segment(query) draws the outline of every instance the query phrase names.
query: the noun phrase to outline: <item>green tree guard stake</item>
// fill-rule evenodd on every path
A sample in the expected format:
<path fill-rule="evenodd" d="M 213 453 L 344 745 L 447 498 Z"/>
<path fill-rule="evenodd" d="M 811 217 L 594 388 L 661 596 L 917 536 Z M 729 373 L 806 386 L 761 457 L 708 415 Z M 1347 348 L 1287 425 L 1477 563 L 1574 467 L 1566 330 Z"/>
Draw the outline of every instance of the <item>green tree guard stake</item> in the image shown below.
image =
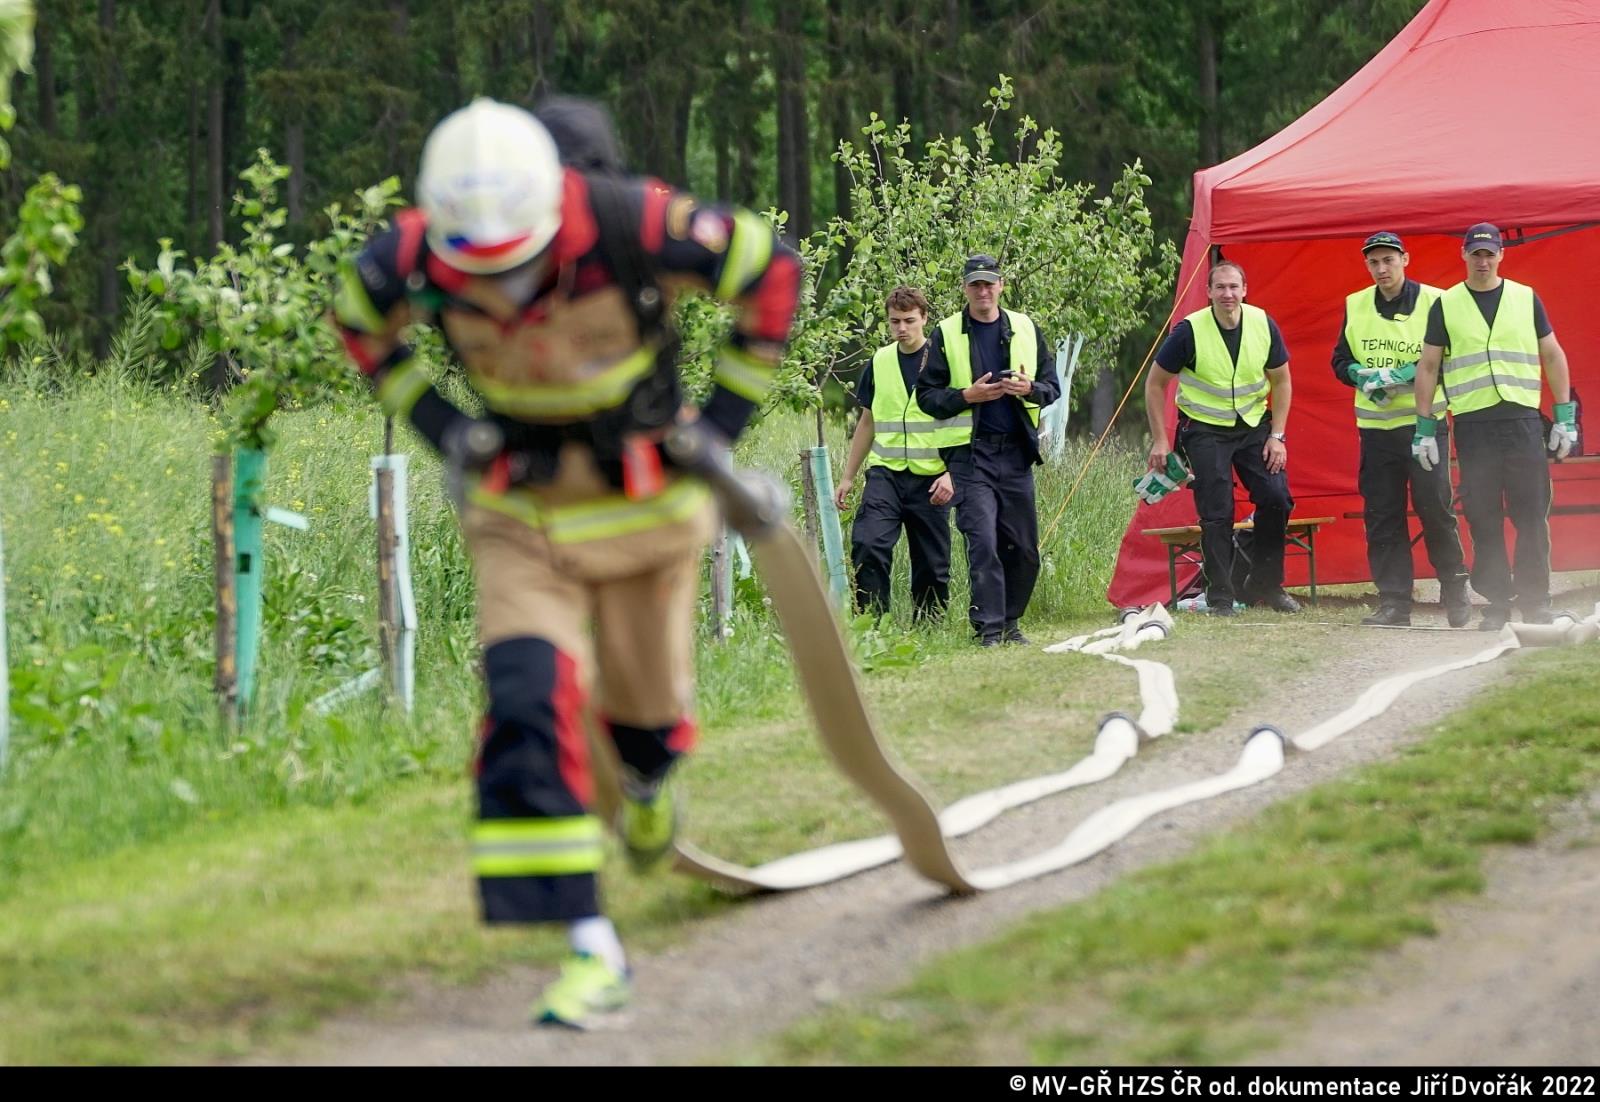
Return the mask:
<path fill-rule="evenodd" d="M 844 608 L 848 599 L 848 579 L 843 550 L 841 524 L 834 498 L 834 487 L 827 447 L 819 446 L 808 450 L 816 491 L 820 527 L 825 559 L 828 588 L 838 605 Z"/>
<path fill-rule="evenodd" d="M 263 519 L 261 505 L 266 463 L 266 452 L 256 449 L 240 448 L 235 451 L 234 501 L 235 585 L 237 616 L 237 682 L 238 706 L 241 713 L 247 710 L 252 697 L 257 662 L 262 610 L 263 543 L 262 538 Z"/>

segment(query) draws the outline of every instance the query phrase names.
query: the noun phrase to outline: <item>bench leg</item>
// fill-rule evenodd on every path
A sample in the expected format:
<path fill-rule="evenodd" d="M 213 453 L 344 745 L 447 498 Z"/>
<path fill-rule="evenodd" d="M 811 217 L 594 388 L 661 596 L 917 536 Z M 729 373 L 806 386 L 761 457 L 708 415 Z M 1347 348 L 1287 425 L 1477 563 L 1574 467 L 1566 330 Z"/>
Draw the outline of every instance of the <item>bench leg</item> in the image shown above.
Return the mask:
<path fill-rule="evenodd" d="M 1307 535 L 1308 569 L 1310 585 L 1310 602 L 1313 606 L 1317 606 L 1317 587 L 1315 563 L 1315 530 L 1310 530 Z"/>

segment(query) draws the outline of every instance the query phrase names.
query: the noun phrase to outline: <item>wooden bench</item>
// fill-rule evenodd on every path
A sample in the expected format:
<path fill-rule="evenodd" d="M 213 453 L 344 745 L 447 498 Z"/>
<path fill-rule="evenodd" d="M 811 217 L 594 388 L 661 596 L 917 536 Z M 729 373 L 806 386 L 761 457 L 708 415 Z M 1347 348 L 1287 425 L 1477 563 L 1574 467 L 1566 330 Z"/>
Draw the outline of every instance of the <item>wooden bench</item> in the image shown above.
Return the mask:
<path fill-rule="evenodd" d="M 1158 537 L 1166 547 L 1168 557 L 1169 579 L 1172 606 L 1176 607 L 1178 599 L 1176 568 L 1179 562 L 1204 567 L 1200 525 L 1187 525 L 1177 527 L 1146 529 L 1141 534 Z M 1310 518 L 1291 518 L 1286 525 L 1286 555 L 1290 546 L 1298 548 L 1308 557 L 1310 601 L 1314 606 L 1317 602 L 1317 587 L 1315 561 L 1315 535 L 1321 526 L 1335 522 L 1335 517 L 1314 517 Z M 1233 526 L 1235 531 L 1254 529 L 1253 521 L 1241 521 Z"/>

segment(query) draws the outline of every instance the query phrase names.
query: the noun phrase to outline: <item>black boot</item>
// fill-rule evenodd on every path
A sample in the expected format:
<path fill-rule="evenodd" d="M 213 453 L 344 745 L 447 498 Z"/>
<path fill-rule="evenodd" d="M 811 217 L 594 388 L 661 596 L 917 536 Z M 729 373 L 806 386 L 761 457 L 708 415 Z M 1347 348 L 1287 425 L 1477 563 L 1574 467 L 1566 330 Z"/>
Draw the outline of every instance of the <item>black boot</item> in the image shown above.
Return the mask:
<path fill-rule="evenodd" d="M 1409 609 L 1398 604 L 1390 602 L 1383 602 L 1375 612 L 1363 618 L 1361 624 L 1367 626 L 1409 626 L 1411 619 Z"/>

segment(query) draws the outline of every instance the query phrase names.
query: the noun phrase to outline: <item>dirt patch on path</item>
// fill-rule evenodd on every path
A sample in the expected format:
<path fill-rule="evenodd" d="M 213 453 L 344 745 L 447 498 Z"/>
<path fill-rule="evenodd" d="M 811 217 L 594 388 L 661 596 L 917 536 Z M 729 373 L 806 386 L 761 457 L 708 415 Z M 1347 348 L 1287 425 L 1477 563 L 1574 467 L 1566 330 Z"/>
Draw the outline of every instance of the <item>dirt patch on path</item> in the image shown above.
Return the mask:
<path fill-rule="evenodd" d="M 1353 1005 L 1315 1015 L 1296 1028 L 1297 1041 L 1252 1062 L 1295 1065 L 1593 1065 L 1600 1061 L 1600 792 L 1573 810 L 1565 826 L 1534 847 L 1497 855 L 1489 864 L 1489 888 L 1482 897 L 1446 909 L 1436 938 L 1412 940 L 1375 967 L 1352 993 Z"/>
<path fill-rule="evenodd" d="M 552 973 L 519 967 L 471 989 L 418 982 L 388 1005 L 332 1020 L 301 1045 L 257 1061 L 356 1064 L 648 1064 L 727 1060 L 831 1001 L 899 985 L 925 960 L 959 945 L 991 937 L 1030 912 L 1086 898 L 1135 867 L 1175 858 L 1215 831 L 1419 738 L 1474 693 L 1511 675 L 1520 660 L 1515 655 L 1426 682 L 1379 718 L 1312 754 L 1293 755 L 1281 775 L 1261 785 L 1159 816 L 1105 853 L 1071 869 L 986 896 L 953 900 L 898 865 L 815 890 L 757 899 L 697 926 L 675 949 L 634 958 L 637 999 L 621 1029 L 587 1034 L 532 1029 L 523 1023 L 527 1005 Z M 1039 849 L 1058 840 L 1089 813 L 1115 799 L 1225 771 L 1236 762 L 1243 737 L 1255 722 L 1273 722 L 1291 734 L 1339 712 L 1358 689 L 1393 672 L 1438 664 L 1482 651 L 1494 638 L 1474 631 L 1423 633 L 1351 630 L 1326 648 L 1316 671 L 1283 688 L 1276 704 L 1252 707 L 1217 729 L 1159 739 L 1111 780 L 1012 812 L 956 847 L 963 860 L 978 866 Z"/>

